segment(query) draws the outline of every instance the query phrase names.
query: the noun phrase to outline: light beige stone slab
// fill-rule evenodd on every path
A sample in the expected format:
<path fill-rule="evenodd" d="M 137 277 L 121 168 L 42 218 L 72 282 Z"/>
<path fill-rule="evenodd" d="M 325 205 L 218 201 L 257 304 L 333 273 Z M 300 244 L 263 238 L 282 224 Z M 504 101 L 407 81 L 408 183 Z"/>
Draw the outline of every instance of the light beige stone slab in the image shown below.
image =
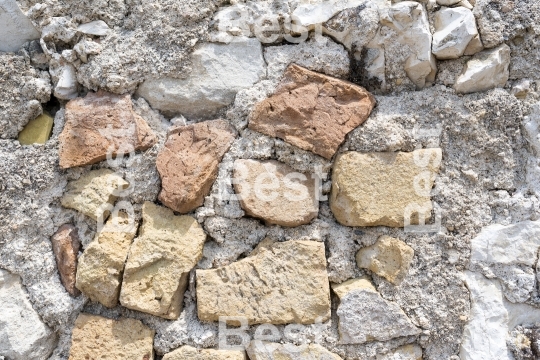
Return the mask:
<path fill-rule="evenodd" d="M 247 359 L 244 351 L 226 350 L 203 349 L 201 350 L 194 348 L 190 346 L 182 346 L 182 347 L 174 351 L 167 354 L 163 357 L 163 360 L 245 360 Z"/>

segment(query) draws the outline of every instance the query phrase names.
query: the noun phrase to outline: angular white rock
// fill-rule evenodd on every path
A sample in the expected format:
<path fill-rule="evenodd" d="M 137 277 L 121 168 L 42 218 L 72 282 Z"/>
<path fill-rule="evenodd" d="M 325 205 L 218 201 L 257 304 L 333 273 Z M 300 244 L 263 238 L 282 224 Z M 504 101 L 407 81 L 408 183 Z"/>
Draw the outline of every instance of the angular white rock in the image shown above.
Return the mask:
<path fill-rule="evenodd" d="M 212 118 L 219 111 L 233 102 L 238 91 L 249 87 L 266 75 L 266 68 L 263 56 L 261 43 L 257 39 L 251 38 L 242 38 L 228 44 L 205 43 L 198 47 L 192 54 L 193 70 L 187 79 L 179 79 L 167 78 L 148 80 L 139 87 L 138 94 L 147 100 L 153 108 L 160 110 L 166 114 L 183 115 L 189 118 L 206 119 Z"/>
<path fill-rule="evenodd" d="M 77 31 L 89 35 L 99 36 L 103 36 L 107 35 L 107 34 L 110 29 L 107 24 L 103 21 L 102 20 L 99 20 L 91 22 L 78 26 Z"/>
<path fill-rule="evenodd" d="M 455 8 L 445 8 L 435 13 L 434 20 L 435 32 L 433 35 L 433 42 L 432 53 L 439 59 L 456 59 L 463 55 L 468 45 L 478 33 L 475 18 L 471 10 L 462 7 Z"/>
<path fill-rule="evenodd" d="M 292 12 L 292 19 L 297 22 L 297 24 L 307 28 L 311 27 L 314 25 L 321 24 L 329 20 L 339 12 L 349 8 L 359 6 L 367 2 L 367 0 L 343 0 L 339 1 L 330 1 L 311 4 L 301 4 Z"/>
<path fill-rule="evenodd" d="M 17 52 L 25 42 L 41 38 L 39 33 L 35 28 L 32 23 L 23 13 L 15 0 L 0 0 L 0 52 Z"/>
<path fill-rule="evenodd" d="M 462 0 L 437 0 L 437 4 L 443 6 L 450 6 L 458 4 Z"/>
<path fill-rule="evenodd" d="M 78 84 L 76 76 L 76 70 L 74 66 L 66 62 L 59 70 L 58 82 L 54 90 L 54 95 L 58 98 L 64 100 L 70 100 L 76 98 L 78 95 Z"/>
<path fill-rule="evenodd" d="M 20 277 L 0 268 L 0 354 L 11 360 L 47 359 L 54 349 L 56 345 L 57 338 L 55 333 L 46 325 L 42 322 L 37 313 L 33 308 L 21 284 Z"/>
<path fill-rule="evenodd" d="M 457 79 L 454 88 L 459 93 L 468 93 L 484 91 L 497 87 L 501 87 L 505 85 L 509 77 L 510 53 L 510 49 L 508 45 L 504 44 L 496 48 L 481 52 L 475 55 L 466 65 L 462 73 Z"/>

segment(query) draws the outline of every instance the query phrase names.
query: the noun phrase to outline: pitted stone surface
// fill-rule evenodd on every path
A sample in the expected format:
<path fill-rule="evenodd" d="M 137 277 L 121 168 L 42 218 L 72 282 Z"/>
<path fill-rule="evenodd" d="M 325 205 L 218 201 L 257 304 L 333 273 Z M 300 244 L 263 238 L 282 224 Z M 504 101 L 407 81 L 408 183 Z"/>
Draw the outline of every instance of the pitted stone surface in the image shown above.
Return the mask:
<path fill-rule="evenodd" d="M 247 349 L 247 352 L 251 360 L 264 360 L 268 359 L 277 360 L 342 360 L 341 357 L 327 350 L 319 344 L 313 344 L 301 346 L 295 346 L 291 344 L 286 345 L 259 341 L 252 341 Z"/>
<path fill-rule="evenodd" d="M 174 351 L 167 354 L 163 357 L 163 360 L 245 360 L 247 359 L 244 351 L 227 350 L 223 350 L 205 349 L 199 350 L 190 346 L 182 346 L 182 347 Z"/>
<path fill-rule="evenodd" d="M 269 224 L 274 224 L 291 227 L 306 224 L 317 217 L 319 205 L 317 197 L 316 179 L 311 178 L 310 174 L 300 173 L 285 164 L 275 161 L 240 160 L 235 161 L 234 165 L 233 182 L 235 190 L 240 199 L 241 206 L 248 215 L 265 220 Z"/>
<path fill-rule="evenodd" d="M 286 324 L 290 323 L 311 324 L 317 321 L 326 321 L 330 315 L 330 295 L 323 244 L 311 241 L 289 241 L 281 243 L 264 243 L 257 248 L 251 256 L 230 265 L 211 270 L 197 270 L 197 302 L 199 318 L 204 321 L 217 321 L 220 316 L 244 316 L 250 324 L 268 323 L 277 324 Z"/>
<path fill-rule="evenodd" d="M 418 221 L 418 208 L 429 219 L 432 208 L 430 193 L 441 164 L 442 154 L 440 149 L 415 150 L 411 153 L 369 153 L 347 152 L 338 156 L 334 165 L 332 179 L 332 188 L 330 202 L 333 214 L 340 223 L 347 226 L 377 226 L 404 227 L 406 219 L 404 215 L 410 215 L 410 225 Z"/>
<path fill-rule="evenodd" d="M 129 95 L 118 96 L 101 91 L 95 93 L 90 93 L 84 98 L 78 98 L 67 103 L 65 115 L 65 125 L 59 139 L 60 167 L 65 168 L 93 164 L 106 159 L 108 155 L 114 158 L 116 155 L 129 153 L 133 151 L 149 149 L 156 141 L 156 137 L 144 119 L 133 111 L 131 99 Z"/>
<path fill-rule="evenodd" d="M 77 296 L 81 293 L 75 286 L 78 258 L 78 254 L 81 245 L 76 228 L 70 224 L 65 224 L 60 227 L 51 239 L 54 254 L 62 283 L 68 292 L 73 296 Z"/>
<path fill-rule="evenodd" d="M 205 197 L 209 192 L 218 174 L 218 166 L 223 156 L 228 150 L 234 140 L 236 134 L 233 128 L 224 120 L 213 120 L 175 128 L 170 132 L 164 147 L 157 157 L 157 169 L 162 180 L 162 189 L 159 195 L 159 199 L 163 204 L 180 213 L 187 213 L 202 205 Z"/>
<path fill-rule="evenodd" d="M 277 137 L 302 149 L 311 151 L 328 159 L 332 158 L 348 133 L 366 121 L 375 105 L 375 98 L 362 87 L 344 81 L 311 71 L 293 64 L 288 67 L 279 86 L 272 96 L 256 105 L 250 117 L 249 128 L 272 137 Z"/>
<path fill-rule="evenodd" d="M 142 211 L 143 222 L 138 236 L 131 247 L 125 268 L 120 296 L 120 302 L 125 307 L 169 319 L 177 319 L 182 311 L 184 292 L 187 286 L 189 273 L 201 258 L 206 235 L 195 219 L 189 216 L 175 216 L 172 210 L 145 201 Z"/>

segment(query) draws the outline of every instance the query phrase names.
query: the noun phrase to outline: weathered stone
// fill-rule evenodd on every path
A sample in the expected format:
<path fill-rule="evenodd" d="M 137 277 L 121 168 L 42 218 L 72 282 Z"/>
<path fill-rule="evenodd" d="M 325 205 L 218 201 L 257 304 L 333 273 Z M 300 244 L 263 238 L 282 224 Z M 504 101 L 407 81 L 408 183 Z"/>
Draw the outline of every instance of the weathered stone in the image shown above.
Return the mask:
<path fill-rule="evenodd" d="M 469 44 L 478 34 L 476 26 L 476 22 L 472 11 L 463 7 L 457 7 L 455 8 L 445 8 L 435 13 L 434 20 L 435 32 L 433 35 L 433 42 L 432 53 L 439 59 L 456 59 L 463 55 Z"/>
<path fill-rule="evenodd" d="M 200 350 L 189 346 L 182 346 L 182 347 L 170 353 L 166 354 L 163 358 L 163 360 L 245 360 L 246 356 L 244 351 L 226 350 L 222 350 L 204 349 Z"/>
<path fill-rule="evenodd" d="M 96 93 L 90 93 L 84 98 L 78 98 L 67 103 L 65 111 L 65 126 L 59 138 L 60 144 L 59 150 L 60 166 L 64 168 L 93 164 L 106 159 L 108 154 L 113 157 L 120 154 L 126 154 L 133 151 L 147 149 L 155 143 L 156 138 L 144 119 L 133 111 L 130 95 L 115 95 L 100 91 Z"/>
<path fill-rule="evenodd" d="M 4 356 L 9 360 L 48 359 L 56 345 L 56 336 L 54 332 L 42 322 L 37 313 L 33 308 L 22 286 L 20 277 L 0 268 L 0 357 Z"/>
<path fill-rule="evenodd" d="M 420 330 L 413 324 L 397 303 L 392 302 L 382 298 L 369 281 L 365 279 L 356 279 L 345 283 L 333 286 L 333 289 L 340 299 L 340 304 L 338 308 L 340 341 L 341 344 L 361 344 L 372 341 L 387 341 L 396 337 L 411 336 L 419 334 Z"/>
<path fill-rule="evenodd" d="M 283 226 L 295 226 L 307 224 L 317 216 L 319 207 L 317 196 L 316 181 L 308 175 L 297 172 L 288 165 L 275 161 L 240 160 L 234 162 L 233 182 L 235 190 L 240 199 L 240 204 L 248 215 L 265 220 L 269 224 L 275 224 Z"/>
<path fill-rule="evenodd" d="M 439 170 L 442 157 L 441 148 L 417 150 L 411 153 L 369 153 L 347 152 L 338 156 L 334 165 L 332 179 L 332 189 L 330 203 L 333 214 L 340 223 L 347 226 L 379 226 L 402 227 L 406 224 L 406 220 L 410 219 L 410 224 L 418 223 L 424 215 L 426 220 L 431 216 L 432 205 L 430 199 L 430 193 L 434 183 L 435 177 Z"/>
<path fill-rule="evenodd" d="M 377 355 L 376 360 L 423 360 L 422 353 L 422 348 L 415 344 L 410 344 L 408 345 L 402 346 L 396 349 L 385 355 Z"/>
<path fill-rule="evenodd" d="M 54 120 L 49 114 L 43 114 L 30 121 L 18 135 L 18 141 L 23 145 L 41 144 L 45 144 L 49 138 L 51 134 L 53 126 Z"/>
<path fill-rule="evenodd" d="M 472 59 L 468 61 L 461 75 L 459 75 L 454 86 L 455 90 L 459 93 L 468 93 L 484 91 L 497 87 L 503 87 L 509 79 L 510 49 L 508 45 L 504 44 L 496 48 L 481 52 L 475 55 Z"/>
<path fill-rule="evenodd" d="M 341 360 L 341 357 L 327 350 L 318 344 L 313 344 L 297 346 L 291 345 L 292 344 L 285 345 L 277 343 L 264 342 L 255 340 L 251 342 L 249 346 L 246 350 L 251 360 Z"/>
<path fill-rule="evenodd" d="M 229 44 L 206 43 L 201 45 L 192 53 L 192 71 L 187 79 L 166 78 L 147 80 L 138 88 L 138 94 L 144 98 L 155 108 L 169 115 L 183 115 L 189 118 L 207 119 L 213 118 L 219 111 L 232 103 L 238 91 L 250 87 L 257 82 L 266 74 L 266 70 L 260 42 L 254 38 L 240 38 Z"/>
<path fill-rule="evenodd" d="M 125 307 L 169 319 L 176 319 L 180 315 L 185 290 L 188 283 L 189 273 L 201 258 L 206 235 L 196 220 L 189 216 L 175 216 L 173 211 L 145 201 L 142 211 L 143 222 L 138 236 L 131 247 L 125 268 L 120 296 L 120 302 Z"/>
<path fill-rule="evenodd" d="M 298 24 L 309 29 L 316 25 L 320 25 L 327 21 L 341 11 L 350 8 L 356 7 L 365 3 L 367 0 L 347 0 L 335 2 L 333 1 L 314 3 L 304 3 L 296 7 L 292 14 L 293 18 L 297 21 Z"/>
<path fill-rule="evenodd" d="M 280 138 L 302 149 L 311 151 L 328 159 L 332 158 L 348 133 L 363 123 L 369 116 L 375 104 L 375 98 L 363 88 L 347 82 L 308 70 L 293 64 L 288 67 L 278 88 L 272 96 L 256 105 L 250 117 L 249 128 L 267 135 Z"/>
<path fill-rule="evenodd" d="M 406 275 L 414 256 L 414 250 L 401 240 L 387 236 L 381 236 L 374 245 L 360 249 L 356 256 L 357 265 L 361 268 L 366 268 L 396 285 L 400 283 Z"/>
<path fill-rule="evenodd" d="M 483 45 L 479 34 L 478 34 L 470 41 L 465 50 L 463 55 L 467 56 L 471 56 L 485 49 Z"/>
<path fill-rule="evenodd" d="M 62 284 L 71 295 L 76 296 L 80 295 L 79 291 L 75 286 L 77 268 L 78 254 L 81 244 L 78 235 L 77 229 L 72 224 L 65 224 L 60 227 L 51 239 L 53 250 L 56 260 L 57 266 Z"/>
<path fill-rule="evenodd" d="M 73 330 L 69 360 L 107 359 L 116 360 L 138 359 L 145 360 L 153 360 L 153 345 L 154 331 L 144 325 L 141 321 L 129 318 L 123 318 L 117 321 L 98 316 L 84 314 L 80 314 L 75 322 L 75 326 Z"/>
<path fill-rule="evenodd" d="M 443 6 L 452 6 L 457 4 L 462 0 L 437 0 L 437 4 Z"/>
<path fill-rule="evenodd" d="M 62 206 L 74 209 L 95 220 L 105 220 L 108 216 L 110 212 L 110 208 L 114 203 L 122 190 L 127 188 L 130 185 L 120 176 L 108 169 L 100 169 L 90 171 L 82 176 L 78 179 L 69 183 L 61 200 Z"/>
<path fill-rule="evenodd" d="M 98 21 L 94 21 L 87 23 L 78 26 L 77 31 L 82 33 L 84 34 L 98 36 L 103 36 L 107 35 L 110 30 L 108 26 L 105 22 L 101 20 L 96 20 Z"/>
<path fill-rule="evenodd" d="M 202 205 L 205 197 L 209 193 L 218 173 L 218 166 L 222 158 L 233 142 L 236 134 L 230 124 L 223 120 L 212 120 L 186 126 L 182 126 L 172 129 L 164 146 L 157 158 L 157 166 L 162 182 L 162 189 L 159 195 L 159 199 L 163 204 L 180 213 L 187 213 Z"/>
<path fill-rule="evenodd" d="M 0 0 L 0 24 L 3 24 L 0 28 L 0 52 L 17 52 L 22 46 L 26 42 L 40 38 L 40 33 L 35 28 L 32 23 L 23 13 L 19 7 L 16 0 Z"/>
<path fill-rule="evenodd" d="M 269 323 L 276 324 L 285 324 L 289 323 L 310 324 L 320 321 L 326 321 L 330 316 L 330 298 L 324 244 L 311 241 L 288 241 L 281 243 L 263 243 L 248 257 L 225 267 L 211 270 L 197 270 L 197 305 L 199 318 L 203 321 L 218 321 L 220 316 L 238 316 L 246 318 L 249 324 Z"/>
<path fill-rule="evenodd" d="M 115 307 L 118 303 L 123 272 L 129 249 L 137 230 L 137 224 L 124 213 L 118 213 L 118 216 L 111 216 L 103 228 L 97 235 L 95 239 L 89 244 L 80 258 L 77 271 L 76 286 L 80 290 L 93 301 L 97 301 L 108 307 Z"/>
<path fill-rule="evenodd" d="M 56 80 L 56 85 L 54 88 L 54 95 L 59 99 L 65 100 L 69 100 L 77 98 L 79 85 L 77 80 L 76 75 L 77 70 L 72 64 L 68 63 L 64 59 L 64 61 L 59 62 L 58 66 L 51 66 L 50 70 L 53 80 Z"/>

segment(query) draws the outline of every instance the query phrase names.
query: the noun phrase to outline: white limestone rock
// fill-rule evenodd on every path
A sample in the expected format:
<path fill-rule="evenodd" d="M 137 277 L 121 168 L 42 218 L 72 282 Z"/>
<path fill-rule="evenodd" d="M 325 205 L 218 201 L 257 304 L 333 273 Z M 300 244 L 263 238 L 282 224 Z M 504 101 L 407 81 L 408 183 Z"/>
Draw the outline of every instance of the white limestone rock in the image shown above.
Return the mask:
<path fill-rule="evenodd" d="M 37 313 L 32 307 L 27 295 L 22 286 L 20 277 L 0 268 L 0 354 L 12 360 L 47 359 L 55 348 L 57 339 L 56 334 L 46 325 L 42 322 Z"/>
<path fill-rule="evenodd" d="M 445 8 L 435 13 L 434 19 L 435 31 L 433 35 L 433 42 L 432 53 L 439 59 L 456 59 L 463 55 L 468 45 L 478 33 L 476 26 L 476 22 L 472 11 L 463 7 L 457 7 L 455 8 Z"/>
<path fill-rule="evenodd" d="M 101 20 L 96 20 L 98 21 L 94 21 L 78 26 L 77 31 L 84 34 L 89 35 L 99 36 L 103 36 L 107 35 L 110 29 L 107 24 L 103 21 Z"/>
<path fill-rule="evenodd" d="M 468 93 L 484 91 L 498 87 L 503 87 L 509 79 L 510 49 L 508 45 L 504 44 L 496 48 L 481 52 L 475 55 L 466 65 L 462 73 L 457 79 L 454 88 L 459 93 Z"/>
<path fill-rule="evenodd" d="M 138 94 L 147 100 L 153 108 L 160 110 L 165 114 L 183 115 L 189 118 L 206 119 L 214 117 L 218 111 L 229 105 L 234 101 L 236 93 L 240 90 L 250 87 L 266 75 L 266 68 L 263 56 L 261 43 L 257 39 L 249 38 L 242 38 L 228 44 L 205 43 L 199 46 L 192 54 L 193 68 L 187 79 L 161 78 L 146 81 L 138 88 Z"/>
<path fill-rule="evenodd" d="M 292 19 L 296 21 L 300 25 L 306 28 L 310 28 L 316 25 L 321 25 L 330 19 L 338 13 L 348 8 L 351 8 L 359 6 L 367 2 L 366 0 L 343 0 L 339 1 L 332 1 L 313 3 L 307 3 L 299 5 L 292 13 Z"/>
<path fill-rule="evenodd" d="M 33 25 L 31 21 L 26 17 L 19 7 L 16 0 L 0 0 L 0 52 L 17 52 L 22 46 L 26 42 L 40 38 L 40 34 Z"/>

